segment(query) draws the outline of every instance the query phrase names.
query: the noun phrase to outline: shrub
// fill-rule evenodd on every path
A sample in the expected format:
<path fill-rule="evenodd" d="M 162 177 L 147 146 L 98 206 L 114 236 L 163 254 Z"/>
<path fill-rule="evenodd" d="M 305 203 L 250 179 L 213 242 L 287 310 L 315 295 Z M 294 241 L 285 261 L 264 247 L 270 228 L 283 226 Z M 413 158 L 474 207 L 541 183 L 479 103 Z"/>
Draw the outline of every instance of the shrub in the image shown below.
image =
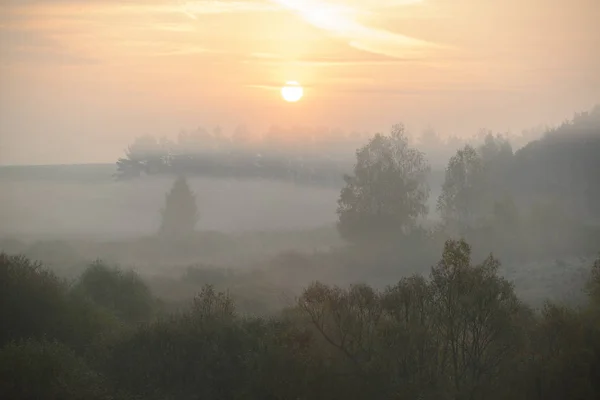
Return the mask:
<path fill-rule="evenodd" d="M 100 376 L 91 370 L 82 359 L 76 356 L 74 352 L 64 345 L 57 342 L 29 340 L 8 343 L 0 351 L 0 398 L 7 399 L 39 399 L 54 400 L 87 399 L 91 400 L 108 398 L 104 392 Z"/>
<path fill-rule="evenodd" d="M 0 252 L 0 305 L 0 327 L 0 346 L 11 340 L 30 337 L 39 338 L 46 336 L 53 338 L 64 338 L 66 334 L 65 319 L 68 314 L 68 307 L 66 295 L 66 286 L 51 272 L 42 268 L 41 263 L 33 262 L 23 256 L 11 256 Z"/>
<path fill-rule="evenodd" d="M 87 268 L 73 289 L 74 292 L 88 298 L 96 304 L 112 312 L 118 317 L 125 321 L 132 321 L 137 322 L 148 318 L 153 315 L 157 303 L 146 284 L 132 271 L 123 271 L 117 268 L 109 267 L 97 260 Z"/>

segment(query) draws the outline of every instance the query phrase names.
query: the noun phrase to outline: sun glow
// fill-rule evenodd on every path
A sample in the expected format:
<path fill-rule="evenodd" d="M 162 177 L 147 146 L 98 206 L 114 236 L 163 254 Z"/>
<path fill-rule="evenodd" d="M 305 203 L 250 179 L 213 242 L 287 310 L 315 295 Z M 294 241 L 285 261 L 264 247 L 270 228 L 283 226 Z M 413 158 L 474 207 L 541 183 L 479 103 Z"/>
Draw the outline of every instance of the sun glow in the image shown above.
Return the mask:
<path fill-rule="evenodd" d="M 300 86 L 298 82 L 292 81 L 288 81 L 281 89 L 281 94 L 284 100 L 288 102 L 296 102 L 300 100 L 303 96 L 304 92 L 302 86 Z"/>

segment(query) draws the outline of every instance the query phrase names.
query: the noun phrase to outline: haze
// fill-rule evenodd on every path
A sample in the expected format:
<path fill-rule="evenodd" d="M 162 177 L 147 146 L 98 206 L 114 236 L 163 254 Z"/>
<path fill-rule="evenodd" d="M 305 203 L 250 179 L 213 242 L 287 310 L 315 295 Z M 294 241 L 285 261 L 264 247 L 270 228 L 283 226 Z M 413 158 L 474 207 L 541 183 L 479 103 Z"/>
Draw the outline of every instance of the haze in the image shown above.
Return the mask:
<path fill-rule="evenodd" d="M 442 136 L 471 136 L 483 127 L 499 132 L 518 133 L 541 123 L 556 124 L 572 116 L 573 111 L 588 109 L 600 98 L 600 36 L 598 32 L 600 5 L 597 0 L 509 0 L 496 2 L 473 0 L 375 0 L 367 1 L 346 0 L 133 1 L 11 0 L 0 3 L 0 164 L 112 163 L 135 137 L 145 134 L 171 137 L 183 129 L 221 126 L 227 133 L 244 124 L 256 136 L 275 126 L 290 128 L 289 135 L 303 137 L 303 127 L 326 127 L 347 132 L 386 132 L 393 123 L 404 122 L 414 135 L 431 126 Z M 298 81 L 305 87 L 305 97 L 295 105 L 282 102 L 278 89 L 288 80 Z"/>
<path fill-rule="evenodd" d="M 428 400 L 599 400 L 600 391 L 600 0 L 237 0 L 233 1 L 103 0 L 0 0 L 0 399 L 123 400 L 361 400 L 365 399 Z"/>

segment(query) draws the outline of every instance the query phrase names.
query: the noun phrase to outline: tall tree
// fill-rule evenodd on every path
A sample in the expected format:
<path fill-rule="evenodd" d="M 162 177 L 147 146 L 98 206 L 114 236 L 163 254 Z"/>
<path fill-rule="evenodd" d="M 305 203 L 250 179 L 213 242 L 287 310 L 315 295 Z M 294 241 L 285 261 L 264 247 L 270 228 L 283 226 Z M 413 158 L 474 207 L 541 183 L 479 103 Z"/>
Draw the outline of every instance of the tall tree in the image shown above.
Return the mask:
<path fill-rule="evenodd" d="M 186 179 L 181 175 L 175 182 L 169 193 L 166 196 L 164 208 L 161 211 L 162 219 L 159 234 L 167 236 L 175 236 L 179 237 L 187 235 L 193 232 L 199 218 L 195 195 L 190 188 Z"/>
<path fill-rule="evenodd" d="M 390 136 L 377 134 L 363 147 L 356 151 L 356 162 L 353 175 L 343 176 L 346 184 L 342 190 L 338 202 L 338 230 L 345 239 L 352 241 L 359 241 L 367 238 L 371 240 L 401 233 L 406 233 L 416 226 L 417 218 L 426 215 L 428 210 L 426 204 L 429 194 L 429 187 L 427 183 L 427 175 L 431 171 L 423 153 L 409 146 L 403 124 L 393 126 Z"/>
<path fill-rule="evenodd" d="M 468 145 L 463 148 L 458 150 L 456 154 L 450 159 L 446 170 L 444 182 L 442 188 L 442 192 L 437 201 L 437 209 L 447 229 L 463 233 L 467 227 L 471 226 L 479 208 L 484 177 L 483 160 L 477 152 L 472 146 Z"/>
<path fill-rule="evenodd" d="M 449 240 L 445 243 L 442 259 L 431 270 L 431 285 L 437 334 L 444 339 L 441 352 L 444 361 L 440 373 L 450 380 L 453 397 L 457 399 L 476 399 L 488 398 L 493 391 L 507 390 L 501 387 L 501 377 L 514 367 L 514 360 L 520 349 L 521 342 L 524 338 L 521 326 L 530 316 L 529 311 L 517 298 L 512 284 L 498 274 L 499 262 L 491 255 L 478 265 L 473 264 L 471 258 L 471 248 L 464 240 L 458 241 Z"/>

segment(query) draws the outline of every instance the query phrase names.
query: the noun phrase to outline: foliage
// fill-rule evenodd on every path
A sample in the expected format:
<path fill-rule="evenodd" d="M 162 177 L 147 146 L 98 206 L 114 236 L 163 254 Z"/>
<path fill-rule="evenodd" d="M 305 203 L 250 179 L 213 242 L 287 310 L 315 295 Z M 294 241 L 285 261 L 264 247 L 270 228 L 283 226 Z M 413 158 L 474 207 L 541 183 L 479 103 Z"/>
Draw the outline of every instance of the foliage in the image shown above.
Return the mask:
<path fill-rule="evenodd" d="M 600 143 L 600 106 L 589 113 L 578 114 L 570 121 L 555 129 L 548 131 L 544 137 L 527 145 L 515 152 L 506 138 L 483 132 L 485 142 L 478 147 L 467 146 L 461 149 L 449 160 L 441 193 L 437 202 L 437 209 L 440 213 L 444 233 L 449 237 L 460 235 L 481 249 L 493 250 L 505 257 L 509 256 L 520 260 L 576 254 L 590 255 L 598 246 L 592 242 L 599 236 L 594 232 L 598 217 L 594 207 L 598 203 L 596 193 L 600 188 L 595 171 L 600 169 L 596 156 Z"/>
<path fill-rule="evenodd" d="M 549 130 L 541 139 L 531 142 L 515 153 L 514 162 L 510 171 L 514 178 L 511 182 L 513 192 L 518 193 L 520 197 L 553 198 L 559 201 L 563 207 L 582 219 L 592 219 L 598 221 L 600 217 L 600 186 L 598 178 L 600 167 L 600 105 L 587 112 L 578 113 L 569 121 L 556 128 Z"/>
<path fill-rule="evenodd" d="M 41 264 L 33 262 L 21 256 L 10 256 L 1 252 L 0 257 L 0 306 L 0 345 L 4 344 L 11 340 L 27 337 L 41 337 L 45 335 L 64 338 L 65 333 L 61 319 L 66 313 L 67 308 L 66 293 L 66 288 L 54 274 L 42 268 Z"/>
<path fill-rule="evenodd" d="M 600 312 L 600 254 L 594 262 L 592 266 L 589 280 L 586 288 L 587 292 L 591 299 L 594 306 L 598 306 Z"/>
<path fill-rule="evenodd" d="M 154 322 L 141 327 L 131 335 L 122 338 L 109 346 L 105 369 L 113 384 L 113 389 L 126 391 L 149 399 L 176 398 L 290 398 L 307 390 L 302 388 L 302 368 L 298 360 L 292 357 L 294 332 L 292 328 L 283 322 L 235 318 L 232 300 L 224 293 L 218 293 L 208 285 L 194 300 L 192 309 L 187 313 Z"/>
<path fill-rule="evenodd" d="M 340 150 L 335 148 L 328 156 L 319 156 L 313 151 L 301 151 L 301 146 L 294 147 L 288 154 L 283 154 L 281 146 L 263 145 L 260 149 L 252 148 L 251 144 L 239 142 L 243 146 L 238 146 L 228 138 L 220 134 L 208 134 L 208 132 L 199 132 L 191 135 L 186 134 L 180 135 L 177 141 L 154 137 L 149 135 L 138 137 L 125 151 L 125 155 L 117 160 L 115 177 L 120 180 L 128 180 L 146 175 L 174 175 L 183 174 L 191 176 L 206 176 L 232 178 L 258 178 L 290 181 L 298 183 L 332 186 L 340 184 L 342 172 L 346 166 L 346 162 L 333 155 Z"/>
<path fill-rule="evenodd" d="M 452 390 L 461 398 L 483 398 L 503 389 L 498 379 L 509 372 L 512 358 L 521 348 L 519 327 L 524 309 L 518 300 L 510 283 L 498 276 L 499 262 L 490 255 L 481 265 L 472 266 L 471 261 L 471 250 L 469 245 L 462 241 L 447 241 L 440 263 L 431 270 L 431 281 L 433 296 L 434 312 L 437 316 L 436 327 L 443 340 L 442 353 L 447 359 L 447 364 L 443 364 L 442 374 L 446 375 L 451 383 Z"/>
<path fill-rule="evenodd" d="M 471 248 L 464 240 L 447 240 L 441 258 L 432 268 L 428 279 L 418 274 L 401 280 L 381 291 L 362 283 L 343 288 L 316 282 L 305 289 L 296 304 L 273 318 L 246 318 L 237 313 L 231 296 L 208 285 L 202 288 L 185 311 L 155 318 L 150 314 L 139 315 L 141 324 L 131 324 L 123 329 L 113 329 L 111 320 L 96 318 L 101 336 L 92 336 L 84 313 L 95 313 L 92 300 L 110 309 L 112 298 L 121 299 L 119 291 L 126 291 L 119 282 L 128 282 L 121 271 L 97 263 L 91 266 L 71 291 L 40 266 L 24 258 L 3 255 L 3 290 L 29 306 L 20 310 L 41 318 L 31 306 L 41 306 L 40 299 L 63 305 L 40 309 L 49 316 L 37 326 L 24 326 L 16 314 L 2 314 L 2 326 L 13 332 L 0 350 L 0 396 L 9 398 L 174 399 L 211 398 L 228 399 L 361 399 L 365 398 L 432 399 L 596 399 L 600 393 L 600 311 L 595 294 L 598 278 L 598 261 L 592 267 L 590 281 L 590 306 L 579 310 L 548 304 L 538 316 L 518 301 L 511 284 L 498 274 L 499 262 L 491 255 L 479 263 L 473 263 Z M 51 329 L 58 325 L 67 326 L 81 338 L 65 340 Z M 118 315 L 121 307 L 111 308 Z"/>
<path fill-rule="evenodd" d="M 380 294 L 366 285 L 356 285 L 347 290 L 316 283 L 305 290 L 299 301 L 298 305 L 325 343 L 337 351 L 336 364 L 343 371 L 354 374 L 356 379 L 363 380 L 363 389 L 382 398 L 396 394 L 456 398 L 504 398 L 507 393 L 501 384 L 511 373 L 512 364 L 525 345 L 524 319 L 530 318 L 527 309 L 518 301 L 511 284 L 497 275 L 499 263 L 491 256 L 479 265 L 471 265 L 470 247 L 463 241 L 447 241 L 440 263 L 432 268 L 430 282 L 418 276 L 401 280 L 397 285 Z"/>
<path fill-rule="evenodd" d="M 344 177 L 346 184 L 340 193 L 337 212 L 339 217 L 338 228 L 343 238 L 352 241 L 386 239 L 410 232 L 417 224 L 418 218 L 427 215 L 426 203 L 429 193 L 427 178 L 430 168 L 421 152 L 410 147 L 402 125 L 395 125 L 389 137 L 377 133 L 364 147 L 356 151 L 356 162 L 353 175 Z"/>
<path fill-rule="evenodd" d="M 77 350 L 81 349 L 103 331 L 114 327 L 114 320 L 101 310 L 73 293 L 69 292 L 66 284 L 58 279 L 53 273 L 42 267 L 40 263 L 33 262 L 22 256 L 10 256 L 4 253 L 0 253 L 0 322 L 0 345 L 16 340 L 28 338 L 58 340 L 67 343 Z"/>
<path fill-rule="evenodd" d="M 109 399 L 99 375 L 88 367 L 83 359 L 79 358 L 73 351 L 63 344 L 43 340 L 39 341 L 30 339 L 25 341 L 11 342 L 0 349 L 0 398 L 7 399 L 46 399 L 50 400 Z"/>
<path fill-rule="evenodd" d="M 450 159 L 446 171 L 445 179 L 442 188 L 442 192 L 437 202 L 437 208 L 447 229 L 454 230 L 458 232 L 464 232 L 466 228 L 474 223 L 474 219 L 480 206 L 481 196 L 481 191 L 484 178 L 483 173 L 483 160 L 472 146 L 467 145 L 462 149 L 458 150 L 455 156 Z"/>
<path fill-rule="evenodd" d="M 147 320 L 155 311 L 157 303 L 146 284 L 132 271 L 123 271 L 116 267 L 111 268 L 98 260 L 90 265 L 83 273 L 73 288 L 73 292 L 91 300 L 95 304 L 104 308 L 125 321 L 136 321 Z"/>
<path fill-rule="evenodd" d="M 199 217 L 195 194 L 193 193 L 184 177 L 180 176 L 174 183 L 170 191 L 166 196 L 165 205 L 161 212 L 162 217 L 159 234 L 168 237 L 183 237 L 193 233 Z"/>

